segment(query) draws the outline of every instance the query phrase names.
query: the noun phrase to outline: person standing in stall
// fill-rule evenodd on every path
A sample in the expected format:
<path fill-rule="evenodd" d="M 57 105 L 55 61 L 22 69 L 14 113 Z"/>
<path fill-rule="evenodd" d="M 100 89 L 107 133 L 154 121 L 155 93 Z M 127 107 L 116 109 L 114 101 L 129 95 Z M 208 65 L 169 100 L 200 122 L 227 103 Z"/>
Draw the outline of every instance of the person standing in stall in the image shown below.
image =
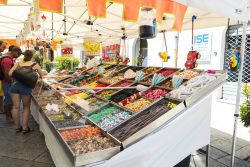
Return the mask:
<path fill-rule="evenodd" d="M 1 60 L 1 62 L 0 64 L 3 75 L 2 86 L 3 86 L 4 96 L 4 102 L 3 100 L 4 106 L 4 111 L 6 114 L 6 120 L 7 120 L 11 121 L 12 119 L 11 108 L 12 110 L 12 102 L 9 91 L 12 82 L 12 78 L 9 75 L 10 68 L 11 69 L 14 65 L 14 60 L 19 57 L 22 53 L 22 52 L 20 48 L 13 45 L 9 47 L 9 51 L 6 54 Z"/>
<path fill-rule="evenodd" d="M 2 85 L 2 81 L 0 79 L 0 114 L 5 114 L 3 104 L 3 98 L 4 94 Z M 7 47 L 7 43 L 3 41 L 0 41 L 0 60 L 3 55 L 2 52 L 4 52 L 4 51 Z"/>

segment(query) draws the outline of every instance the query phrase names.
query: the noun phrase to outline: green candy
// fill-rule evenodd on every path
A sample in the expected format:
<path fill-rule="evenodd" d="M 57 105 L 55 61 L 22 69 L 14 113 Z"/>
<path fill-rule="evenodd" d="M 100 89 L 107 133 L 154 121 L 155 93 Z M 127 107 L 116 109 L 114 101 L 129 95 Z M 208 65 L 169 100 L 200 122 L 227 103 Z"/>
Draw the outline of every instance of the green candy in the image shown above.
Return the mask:
<path fill-rule="evenodd" d="M 109 115 L 114 113 L 114 112 L 118 110 L 118 108 L 114 106 L 107 106 L 109 107 L 105 107 L 99 110 L 95 113 L 89 116 L 89 119 L 96 123 L 98 122 L 103 118 Z"/>

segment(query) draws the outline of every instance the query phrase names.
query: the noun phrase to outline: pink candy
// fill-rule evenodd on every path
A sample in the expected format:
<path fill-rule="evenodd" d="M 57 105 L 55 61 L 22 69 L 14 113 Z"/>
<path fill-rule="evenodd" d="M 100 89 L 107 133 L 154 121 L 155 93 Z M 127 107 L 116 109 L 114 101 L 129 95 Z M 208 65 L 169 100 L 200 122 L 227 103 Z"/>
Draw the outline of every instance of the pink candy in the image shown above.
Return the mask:
<path fill-rule="evenodd" d="M 150 91 L 145 93 L 144 96 L 145 97 L 149 99 L 153 99 L 154 100 L 159 98 L 167 94 L 169 91 L 168 91 L 164 89 L 156 88 L 157 89 L 150 90 Z"/>

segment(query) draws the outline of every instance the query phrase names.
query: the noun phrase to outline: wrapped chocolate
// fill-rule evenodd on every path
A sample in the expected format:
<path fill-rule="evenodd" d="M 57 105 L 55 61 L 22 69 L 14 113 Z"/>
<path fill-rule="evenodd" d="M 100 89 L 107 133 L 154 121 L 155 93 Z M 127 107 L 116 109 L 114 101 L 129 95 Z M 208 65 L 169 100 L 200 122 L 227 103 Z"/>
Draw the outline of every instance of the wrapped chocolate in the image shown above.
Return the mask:
<path fill-rule="evenodd" d="M 107 117 L 103 118 L 97 123 L 99 127 L 100 127 L 104 130 L 107 131 L 114 127 L 115 126 L 126 120 L 132 116 L 132 113 L 122 110 L 118 110 L 112 114 L 108 115 Z"/>

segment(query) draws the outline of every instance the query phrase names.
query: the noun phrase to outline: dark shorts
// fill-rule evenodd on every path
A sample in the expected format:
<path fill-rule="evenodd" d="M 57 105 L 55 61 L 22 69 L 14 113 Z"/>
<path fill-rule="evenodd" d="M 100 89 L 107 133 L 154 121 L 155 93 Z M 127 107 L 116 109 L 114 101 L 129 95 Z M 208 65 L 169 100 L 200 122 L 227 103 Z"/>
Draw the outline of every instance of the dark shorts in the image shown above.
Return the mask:
<path fill-rule="evenodd" d="M 13 83 L 10 89 L 10 93 L 16 94 L 20 94 L 22 96 L 31 96 L 32 92 L 32 88 L 28 87 L 21 83 L 17 82 L 15 83 Z"/>
<path fill-rule="evenodd" d="M 4 93 L 4 106 L 7 106 L 12 105 L 12 100 L 10 94 L 10 90 L 11 84 L 3 82 L 2 84 Z"/>

